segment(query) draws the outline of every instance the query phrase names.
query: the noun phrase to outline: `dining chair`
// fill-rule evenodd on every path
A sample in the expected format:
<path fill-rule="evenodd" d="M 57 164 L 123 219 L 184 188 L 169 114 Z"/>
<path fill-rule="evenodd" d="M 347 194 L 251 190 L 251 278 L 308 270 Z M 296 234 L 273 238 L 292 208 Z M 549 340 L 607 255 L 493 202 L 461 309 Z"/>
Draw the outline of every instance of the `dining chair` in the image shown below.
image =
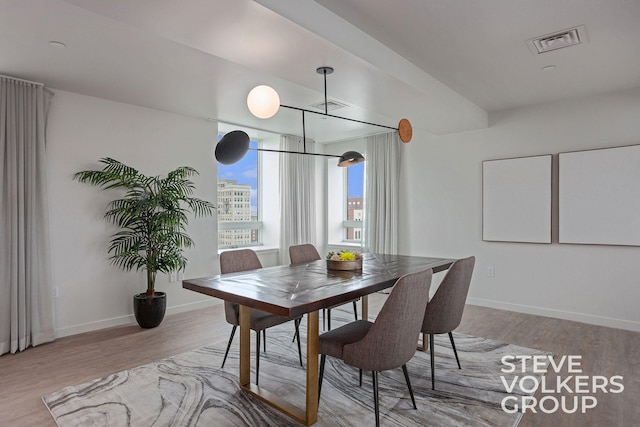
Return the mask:
<path fill-rule="evenodd" d="M 255 309 L 250 309 L 250 329 L 256 331 L 256 385 L 258 384 L 259 378 L 259 372 L 261 331 L 263 336 L 263 351 L 266 352 L 266 329 L 278 325 L 294 320 L 295 328 L 296 329 L 294 337 L 298 337 L 298 348 L 300 363 L 303 367 L 301 347 L 298 330 L 300 318 L 288 318 L 276 315 Z M 255 252 L 249 249 L 244 249 L 240 250 L 226 251 L 220 254 L 220 263 L 221 273 L 225 274 L 260 269 L 262 265 Z M 224 301 L 226 321 L 232 325 L 232 329 L 222 364 L 222 368 L 224 367 L 236 330 L 239 325 L 239 304 Z"/>
<path fill-rule="evenodd" d="M 291 264 L 298 264 L 307 263 L 321 259 L 321 257 L 314 245 L 310 244 L 301 244 L 299 245 L 294 245 L 289 247 L 289 252 Z M 323 309 L 323 329 L 325 325 L 325 316 L 327 320 L 327 329 L 331 331 L 331 309 L 337 307 L 338 305 L 327 309 Z M 352 301 L 353 305 L 355 320 L 358 320 L 357 305 L 359 298 Z"/>
<path fill-rule="evenodd" d="M 327 355 L 343 360 L 347 364 L 360 369 L 360 375 L 364 369 L 372 372 L 374 406 L 377 427 L 379 425 L 378 372 L 402 367 L 414 409 L 417 409 L 407 369 L 406 364 L 414 355 L 428 298 L 432 275 L 432 269 L 423 271 L 407 274 L 398 279 L 378 315 L 374 323 L 364 320 L 352 322 L 320 335 L 319 340 L 319 354 L 321 354 L 318 397 L 320 399 L 325 363 Z"/>
<path fill-rule="evenodd" d="M 435 390 L 434 334 L 448 333 L 452 347 L 459 369 L 461 368 L 453 336 L 452 331 L 458 327 L 461 321 L 473 271 L 476 257 L 472 256 L 467 258 L 456 260 L 450 267 L 431 300 L 427 303 L 421 331 L 424 345 L 426 336 L 429 335 L 432 389 Z"/>

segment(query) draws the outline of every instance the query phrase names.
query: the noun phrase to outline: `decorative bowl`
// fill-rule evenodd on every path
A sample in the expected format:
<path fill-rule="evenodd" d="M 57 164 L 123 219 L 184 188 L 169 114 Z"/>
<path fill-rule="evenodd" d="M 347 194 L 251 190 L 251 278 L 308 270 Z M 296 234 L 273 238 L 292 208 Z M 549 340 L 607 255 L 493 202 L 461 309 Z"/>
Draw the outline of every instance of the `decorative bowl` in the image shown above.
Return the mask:
<path fill-rule="evenodd" d="M 326 260 L 327 264 L 327 269 L 332 270 L 337 270 L 348 271 L 355 270 L 362 270 L 362 258 L 357 260 L 350 261 L 334 260 Z"/>

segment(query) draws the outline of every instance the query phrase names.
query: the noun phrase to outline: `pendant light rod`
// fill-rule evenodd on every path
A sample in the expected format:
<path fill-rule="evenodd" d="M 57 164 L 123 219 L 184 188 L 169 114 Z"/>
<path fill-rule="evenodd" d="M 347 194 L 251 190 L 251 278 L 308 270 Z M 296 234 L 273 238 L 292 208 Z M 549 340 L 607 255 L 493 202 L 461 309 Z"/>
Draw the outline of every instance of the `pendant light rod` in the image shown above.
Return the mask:
<path fill-rule="evenodd" d="M 339 156 L 339 155 L 326 154 L 320 153 L 312 153 L 296 151 L 280 150 L 273 149 L 255 148 L 248 148 L 248 150 L 290 154 L 306 155 L 326 157 L 339 158 L 338 165 L 340 167 L 348 167 L 364 162 L 365 158 L 359 152 L 353 151 L 348 151 Z"/>
<path fill-rule="evenodd" d="M 395 130 L 400 130 L 396 127 L 388 126 L 360 120 L 349 118 L 339 116 L 331 114 L 311 110 L 303 109 L 305 108 L 296 107 L 280 104 L 280 107 L 296 110 L 302 111 L 307 113 L 311 113 L 324 116 L 345 120 L 374 126 Z"/>
<path fill-rule="evenodd" d="M 273 149 L 257 148 L 250 148 L 247 150 L 254 151 L 260 151 L 280 153 L 308 155 L 318 156 L 329 157 L 339 158 L 343 156 L 337 155 L 326 154 L 320 153 L 307 152 L 280 150 Z"/>
<path fill-rule="evenodd" d="M 303 139 L 303 150 L 306 154 L 306 137 L 305 118 L 305 111 L 302 111 L 302 121 Z"/>
<path fill-rule="evenodd" d="M 328 113 L 328 107 L 327 86 L 327 82 L 326 78 L 327 74 L 329 74 L 333 73 L 334 69 L 332 67 L 324 66 L 325 67 L 320 67 L 316 69 L 317 73 L 321 73 L 323 74 L 324 84 L 324 91 L 325 111 L 325 115 L 329 114 Z"/>
<path fill-rule="evenodd" d="M 250 148 L 250 138 L 246 132 L 240 130 L 236 130 L 228 133 L 221 138 L 218 142 L 215 149 L 215 156 L 217 161 L 225 165 L 233 164 L 242 159 L 249 150 L 292 154 L 296 154 L 317 156 L 339 158 L 338 163 L 338 167 L 348 167 L 365 161 L 364 156 L 356 151 L 347 151 L 340 156 L 336 155 L 319 153 L 308 153 L 305 146 L 303 152 L 297 151 L 257 148 Z"/>

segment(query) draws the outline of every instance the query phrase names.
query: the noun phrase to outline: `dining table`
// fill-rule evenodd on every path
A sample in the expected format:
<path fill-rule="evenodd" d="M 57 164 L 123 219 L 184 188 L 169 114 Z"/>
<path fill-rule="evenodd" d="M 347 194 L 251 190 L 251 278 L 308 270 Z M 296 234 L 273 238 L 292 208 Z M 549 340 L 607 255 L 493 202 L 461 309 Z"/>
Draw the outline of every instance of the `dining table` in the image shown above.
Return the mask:
<path fill-rule="evenodd" d="M 319 260 L 308 263 L 276 266 L 247 271 L 183 280 L 183 288 L 234 303 L 239 304 L 240 321 L 239 366 L 239 381 L 241 389 L 253 395 L 304 425 L 313 425 L 318 419 L 318 361 L 319 339 L 319 310 L 332 307 L 361 298 L 362 303 L 362 319 L 368 319 L 368 295 L 392 287 L 399 278 L 406 274 L 429 269 L 436 273 L 448 269 L 455 259 L 373 253 L 364 253 L 362 257 L 362 270 L 333 270 L 328 268 L 326 260 Z M 304 408 L 294 405 L 272 392 L 251 382 L 250 377 L 251 362 L 250 351 L 250 309 L 256 309 L 293 319 L 307 314 L 306 371 L 306 395 Z"/>

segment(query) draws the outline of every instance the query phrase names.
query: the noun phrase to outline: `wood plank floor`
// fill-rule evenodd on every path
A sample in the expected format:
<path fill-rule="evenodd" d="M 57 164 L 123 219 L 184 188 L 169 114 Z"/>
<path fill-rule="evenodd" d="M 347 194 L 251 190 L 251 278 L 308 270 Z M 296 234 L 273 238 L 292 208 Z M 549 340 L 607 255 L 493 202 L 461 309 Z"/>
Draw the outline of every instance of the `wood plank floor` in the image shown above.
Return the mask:
<path fill-rule="evenodd" d="M 0 356 L 0 426 L 56 426 L 41 400 L 43 395 L 63 388 L 197 348 L 228 337 L 230 328 L 224 320 L 223 305 L 167 316 L 159 328 L 144 330 L 135 325 L 111 328 L 64 338 L 17 354 Z M 556 355 L 581 355 L 583 375 L 609 377 L 622 374 L 625 390 L 620 394 L 596 392 L 597 406 L 585 413 L 565 414 L 560 410 L 550 414 L 527 412 L 520 423 L 520 427 L 539 426 L 633 426 L 640 420 L 640 333 L 595 326 L 573 322 L 467 305 L 462 323 L 457 331 L 519 345 L 551 351 Z M 371 312 L 375 313 L 384 301 L 384 294 L 375 294 L 370 299 Z M 569 374 L 565 369 L 557 375 L 564 380 Z M 548 373 L 547 377 L 555 382 L 556 374 Z M 570 400 L 577 394 L 566 394 Z"/>

